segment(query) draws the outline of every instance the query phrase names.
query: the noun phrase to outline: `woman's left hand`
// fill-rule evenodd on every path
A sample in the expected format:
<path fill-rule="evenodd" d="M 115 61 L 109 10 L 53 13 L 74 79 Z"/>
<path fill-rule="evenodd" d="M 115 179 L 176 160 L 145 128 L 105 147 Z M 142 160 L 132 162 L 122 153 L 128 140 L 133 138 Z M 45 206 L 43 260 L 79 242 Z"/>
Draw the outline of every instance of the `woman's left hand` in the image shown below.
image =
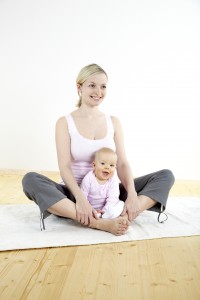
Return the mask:
<path fill-rule="evenodd" d="M 125 202 L 123 212 L 121 214 L 122 216 L 126 214 L 126 212 L 128 216 L 128 220 L 131 222 L 139 215 L 140 211 L 139 200 L 137 195 L 133 196 L 135 197 L 128 196 Z"/>

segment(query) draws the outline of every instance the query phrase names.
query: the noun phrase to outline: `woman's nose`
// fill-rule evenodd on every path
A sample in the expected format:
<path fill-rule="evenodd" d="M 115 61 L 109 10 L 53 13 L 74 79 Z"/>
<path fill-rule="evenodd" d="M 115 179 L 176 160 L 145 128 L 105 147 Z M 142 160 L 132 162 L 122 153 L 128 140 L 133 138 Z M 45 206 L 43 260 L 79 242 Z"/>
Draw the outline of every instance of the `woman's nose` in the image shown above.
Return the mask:
<path fill-rule="evenodd" d="M 96 90 L 95 91 L 98 96 L 100 96 L 101 95 L 101 91 L 100 87 L 96 87 Z"/>

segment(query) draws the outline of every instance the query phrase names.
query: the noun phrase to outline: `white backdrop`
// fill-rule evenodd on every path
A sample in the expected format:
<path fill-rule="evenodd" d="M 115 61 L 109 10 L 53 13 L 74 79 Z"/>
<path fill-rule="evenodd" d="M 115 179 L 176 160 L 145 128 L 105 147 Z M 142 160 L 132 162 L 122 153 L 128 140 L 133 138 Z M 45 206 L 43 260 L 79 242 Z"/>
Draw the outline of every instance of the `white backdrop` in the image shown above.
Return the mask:
<path fill-rule="evenodd" d="M 135 176 L 143 174 L 163 168 L 171 168 L 178 179 L 200 179 L 200 145 L 199 140 L 200 120 L 197 106 L 200 96 L 200 2 L 196 0 L 103 0 L 99 1 L 91 0 L 0 0 L 0 159 L 0 169 L 58 170 L 54 138 L 55 121 L 61 116 L 73 110 L 77 99 L 75 80 L 80 69 L 88 63 L 99 63 L 109 75 L 108 95 L 102 107 L 104 111 L 119 117 L 123 126 L 127 153 Z"/>

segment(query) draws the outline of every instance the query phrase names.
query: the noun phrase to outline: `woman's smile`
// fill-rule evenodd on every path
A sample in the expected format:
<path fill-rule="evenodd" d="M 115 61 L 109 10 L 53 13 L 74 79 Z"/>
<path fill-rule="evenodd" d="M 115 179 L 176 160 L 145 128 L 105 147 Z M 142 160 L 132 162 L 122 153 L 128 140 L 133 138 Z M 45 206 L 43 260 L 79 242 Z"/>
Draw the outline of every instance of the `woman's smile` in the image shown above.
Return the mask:
<path fill-rule="evenodd" d="M 91 96 L 92 99 L 96 101 L 98 101 L 102 98 L 101 97 Z"/>

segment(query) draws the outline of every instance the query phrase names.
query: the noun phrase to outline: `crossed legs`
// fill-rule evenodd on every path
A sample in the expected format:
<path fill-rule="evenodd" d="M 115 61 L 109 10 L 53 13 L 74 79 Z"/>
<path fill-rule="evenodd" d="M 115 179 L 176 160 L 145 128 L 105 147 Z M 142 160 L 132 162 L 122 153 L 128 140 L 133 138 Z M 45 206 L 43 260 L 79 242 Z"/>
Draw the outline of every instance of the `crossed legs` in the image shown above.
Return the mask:
<path fill-rule="evenodd" d="M 97 229 L 109 232 L 115 235 L 120 235 L 124 234 L 127 230 L 129 225 L 129 222 L 127 216 L 123 216 L 125 217 L 120 217 L 113 219 L 109 219 L 111 220 L 101 218 L 97 219 L 93 218 L 89 225 L 90 229 L 91 228 Z M 75 203 L 70 200 L 66 198 L 65 198 L 48 208 L 48 212 L 52 213 L 52 214 L 60 216 L 69 218 L 75 220 L 76 220 L 76 210 Z"/>
<path fill-rule="evenodd" d="M 120 216 L 114 219 L 109 219 L 111 220 L 101 218 L 97 219 L 93 218 L 89 225 L 90 229 L 91 228 L 97 229 L 109 232 L 115 235 L 121 235 L 125 234 L 128 229 L 130 223 L 128 220 L 128 218 L 126 214 L 125 216 L 121 217 Z M 70 200 L 66 198 L 65 198 L 48 208 L 48 212 L 52 213 L 52 214 L 76 220 L 76 210 L 75 203 Z M 155 205 L 156 201 L 153 200 L 146 196 L 141 195 L 140 197 L 139 195 L 140 203 L 140 211 L 143 211 Z"/>
<path fill-rule="evenodd" d="M 29 199 L 35 201 L 35 203 L 39 205 L 41 211 L 48 211 L 56 215 L 70 218 L 76 220 L 76 210 L 75 203 L 67 198 L 69 191 L 64 187 L 56 183 L 44 176 L 34 172 L 30 172 L 24 176 L 22 183 L 24 192 Z M 174 176 L 170 170 L 163 170 L 143 176 L 134 180 L 136 189 L 140 203 L 140 210 L 141 212 L 152 207 L 157 203 L 166 203 L 169 192 L 174 182 Z M 110 220 L 101 218 L 97 219 L 93 218 L 90 223 L 89 227 L 109 232 L 116 235 L 122 235 L 128 230 L 129 223 L 127 215 L 125 216 Z M 120 200 L 125 201 L 127 197 L 127 192 L 121 184 L 120 186 Z M 55 204 L 55 199 L 59 200 Z"/>

